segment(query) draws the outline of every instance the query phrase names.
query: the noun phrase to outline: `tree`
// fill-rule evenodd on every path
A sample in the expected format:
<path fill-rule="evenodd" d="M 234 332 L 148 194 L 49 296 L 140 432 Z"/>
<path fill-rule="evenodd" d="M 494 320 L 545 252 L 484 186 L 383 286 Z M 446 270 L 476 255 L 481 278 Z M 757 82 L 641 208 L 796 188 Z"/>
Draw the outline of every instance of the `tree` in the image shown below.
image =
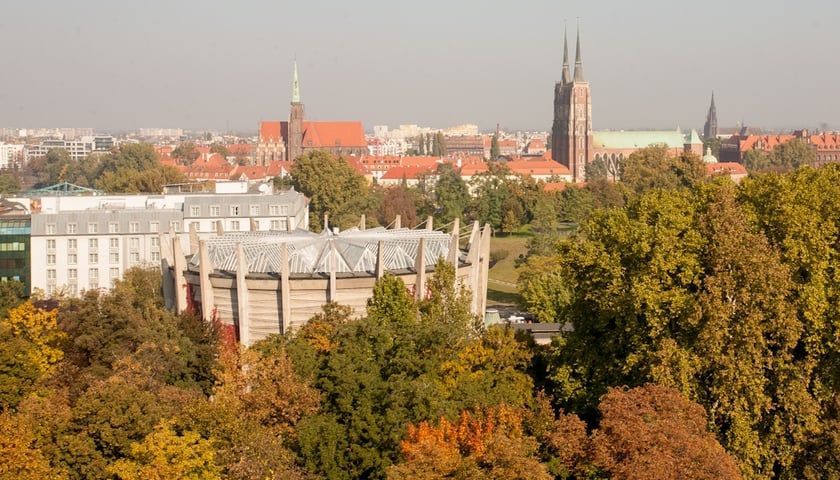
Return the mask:
<path fill-rule="evenodd" d="M 9 328 L 11 335 L 23 338 L 32 345 L 28 352 L 29 358 L 42 374 L 47 373 L 63 358 L 64 353 L 61 349 L 60 345 L 65 336 L 57 327 L 57 310 L 48 311 L 34 307 L 31 302 L 27 301 L 15 308 L 8 311 L 7 318 L 2 321 L 3 326 Z"/>
<path fill-rule="evenodd" d="M 592 434 L 595 450 L 596 464 L 617 480 L 678 478 L 705 479 L 741 479 L 736 462 L 731 458 L 717 441 L 712 433 L 706 431 L 707 420 L 705 412 L 701 406 L 688 400 L 676 390 L 652 384 L 632 389 L 611 388 L 601 400 L 599 408 L 602 415 L 598 430 Z"/>
<path fill-rule="evenodd" d="M 191 142 L 179 144 L 171 153 L 171 156 L 176 159 L 182 164 L 190 164 L 196 160 L 200 155 L 200 154 L 195 144 Z"/>
<path fill-rule="evenodd" d="M 218 154 L 226 158 L 231 155 L 230 154 L 230 153 L 224 144 L 215 143 L 210 146 L 210 152 Z"/>
<path fill-rule="evenodd" d="M 0 478 L 7 479 L 32 480 L 51 479 L 62 479 L 67 477 L 51 467 L 48 460 L 37 444 L 37 439 L 33 432 L 33 427 L 27 418 L 7 412 L 0 413 Z"/>
<path fill-rule="evenodd" d="M 500 155 L 500 151 L 499 140 L 498 132 L 493 134 L 491 140 L 490 161 L 496 161 Z"/>
<path fill-rule="evenodd" d="M 438 225 L 444 225 L 449 223 L 456 218 L 461 218 L 468 207 L 470 203 L 470 194 L 467 186 L 457 170 L 449 163 L 443 163 L 437 166 L 437 173 L 438 179 L 434 191 L 436 210 L 436 218 Z"/>
<path fill-rule="evenodd" d="M 297 159 L 291 169 L 291 174 L 295 188 L 306 195 L 310 200 L 310 228 L 317 231 L 325 227 L 322 220 L 325 213 L 332 219 L 344 218 L 344 222 L 336 225 L 342 228 L 358 223 L 360 215 L 368 211 L 365 205 L 362 210 L 353 205 L 353 201 L 368 200 L 369 190 L 364 177 L 356 172 L 343 157 L 334 158 L 328 151 L 314 151 L 303 155 Z M 356 218 L 354 222 L 348 218 Z"/>
<path fill-rule="evenodd" d="M 20 191 L 20 184 L 16 176 L 12 174 L 8 173 L 0 174 L 0 194 L 7 195 L 14 194 Z"/>
<path fill-rule="evenodd" d="M 671 154 L 665 145 L 651 146 L 634 152 L 625 160 L 621 173 L 621 180 L 631 188 L 635 193 L 640 194 L 656 188 L 668 189 L 684 187 L 691 187 L 704 180 L 705 176 L 705 169 L 702 159 L 690 153 L 683 153 L 676 155 Z"/>
<path fill-rule="evenodd" d="M 534 438 L 525 434 L 523 430 L 521 412 L 503 405 L 475 415 L 463 410 L 458 421 L 451 422 L 441 417 L 436 427 L 424 422 L 409 426 L 406 439 L 401 443 L 403 462 L 389 468 L 387 476 L 388 480 L 409 479 L 471 478 L 514 479 L 548 479 L 552 478 L 536 456 L 538 443 Z"/>
<path fill-rule="evenodd" d="M 381 187 L 374 190 L 379 196 L 379 208 L 375 210 L 376 215 L 375 220 L 381 225 L 388 225 L 395 219 L 397 215 L 400 215 L 402 224 L 411 227 L 418 224 L 420 220 L 418 217 L 417 205 L 419 202 L 419 194 L 416 189 L 407 186 L 399 185 L 400 186 Z"/>
<path fill-rule="evenodd" d="M 214 463 L 214 450 L 210 441 L 201 438 L 197 433 L 188 431 L 179 433 L 174 430 L 172 421 L 161 421 L 155 426 L 154 430 L 141 441 L 132 444 L 127 458 L 119 459 L 108 467 L 108 472 L 123 480 L 159 480 L 178 479 L 210 480 L 219 478 L 220 470 Z"/>

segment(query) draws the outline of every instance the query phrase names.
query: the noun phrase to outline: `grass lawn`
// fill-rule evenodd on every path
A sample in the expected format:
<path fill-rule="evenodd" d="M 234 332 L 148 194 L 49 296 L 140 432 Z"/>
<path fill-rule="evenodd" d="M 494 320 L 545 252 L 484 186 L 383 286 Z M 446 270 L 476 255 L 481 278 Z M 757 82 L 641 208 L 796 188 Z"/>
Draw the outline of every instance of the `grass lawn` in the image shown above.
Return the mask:
<path fill-rule="evenodd" d="M 515 267 L 516 260 L 527 253 L 526 244 L 533 235 L 529 232 L 511 234 L 497 233 L 491 240 L 490 251 L 495 252 L 503 250 L 508 252 L 507 256 L 495 264 L 489 271 L 488 289 L 487 296 L 489 305 L 519 305 L 521 301 L 516 284 L 518 279 L 518 272 Z"/>

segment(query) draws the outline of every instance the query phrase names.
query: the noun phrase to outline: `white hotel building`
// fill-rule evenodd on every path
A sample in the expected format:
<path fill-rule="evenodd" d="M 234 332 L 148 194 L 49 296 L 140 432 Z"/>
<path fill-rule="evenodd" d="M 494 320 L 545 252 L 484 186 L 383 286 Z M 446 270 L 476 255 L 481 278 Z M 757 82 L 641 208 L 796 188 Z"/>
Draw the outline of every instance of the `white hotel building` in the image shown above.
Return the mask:
<path fill-rule="evenodd" d="M 60 292 L 77 297 L 86 289 L 111 288 L 127 269 L 138 265 L 160 267 L 162 233 L 194 231 L 194 235 L 180 235 L 183 252 L 195 251 L 199 239 L 207 239 L 220 231 L 233 232 L 308 229 L 308 203 L 303 194 L 294 191 L 247 193 L 247 183 L 218 184 L 217 193 L 188 193 L 159 195 L 49 196 L 29 199 L 31 214 L 31 289 L 41 289 L 48 297 Z"/>

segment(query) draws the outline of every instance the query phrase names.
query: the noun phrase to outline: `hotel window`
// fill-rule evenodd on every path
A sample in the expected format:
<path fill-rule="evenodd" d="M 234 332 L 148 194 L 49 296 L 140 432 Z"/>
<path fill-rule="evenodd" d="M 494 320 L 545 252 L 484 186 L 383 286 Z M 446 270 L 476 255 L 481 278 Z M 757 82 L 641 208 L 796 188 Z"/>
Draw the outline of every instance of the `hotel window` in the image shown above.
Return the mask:
<path fill-rule="evenodd" d="M 75 223 L 68 223 L 66 226 L 66 230 L 67 234 L 76 234 L 77 232 L 77 224 Z"/>
<path fill-rule="evenodd" d="M 56 247 L 56 243 L 55 239 L 48 239 L 47 242 L 47 249 L 50 250 L 54 250 Z"/>
<path fill-rule="evenodd" d="M 98 223 L 94 222 L 90 222 L 89 224 L 88 222 L 88 233 L 90 234 L 94 234 L 98 233 Z"/>
<path fill-rule="evenodd" d="M 119 264 L 119 253 L 110 253 L 109 256 L 109 263 L 112 264 Z"/>
<path fill-rule="evenodd" d="M 158 248 L 160 245 L 160 239 L 157 237 L 152 237 L 150 240 L 151 247 L 156 248 Z"/>
<path fill-rule="evenodd" d="M 68 264 L 73 265 L 77 263 L 77 255 L 75 254 L 68 254 L 67 256 Z"/>
<path fill-rule="evenodd" d="M 47 223 L 45 227 L 45 233 L 49 235 L 52 235 L 56 233 L 56 225 L 53 223 Z"/>
<path fill-rule="evenodd" d="M 150 232 L 155 233 L 159 232 L 159 222 L 155 221 L 151 221 L 153 222 L 150 222 L 149 227 Z"/>
<path fill-rule="evenodd" d="M 110 268 L 109 271 L 109 275 L 111 279 L 119 278 L 119 268 Z"/>
<path fill-rule="evenodd" d="M 238 221 L 231 221 L 230 224 L 230 230 L 235 232 L 240 230 L 240 222 Z"/>
<path fill-rule="evenodd" d="M 139 249 L 140 241 L 141 240 L 137 237 L 133 237 L 129 239 L 129 247 L 131 250 L 135 250 Z"/>
<path fill-rule="evenodd" d="M 77 270 L 75 269 L 68 269 L 68 278 L 72 280 L 78 279 L 77 278 Z"/>
<path fill-rule="evenodd" d="M 130 252 L 129 255 L 129 260 L 131 264 L 135 264 L 140 262 L 140 259 L 139 252 Z"/>
<path fill-rule="evenodd" d="M 55 280 L 56 278 L 56 270 L 54 269 L 48 269 L 47 272 L 47 279 L 50 280 Z"/>
<path fill-rule="evenodd" d="M 56 263 L 56 255 L 54 254 L 48 254 L 47 257 L 47 264 L 50 265 L 55 265 Z"/>
<path fill-rule="evenodd" d="M 77 284 L 73 283 L 72 283 L 67 286 L 69 295 L 74 297 L 78 295 L 78 288 Z"/>
<path fill-rule="evenodd" d="M 69 250 L 76 250 L 77 248 L 77 239 L 68 239 L 67 244 L 68 251 Z"/>
<path fill-rule="evenodd" d="M 117 222 L 109 222 L 109 233 L 119 233 L 119 223 Z"/>
<path fill-rule="evenodd" d="M 89 258 L 88 263 L 91 264 L 97 264 L 98 262 L 98 253 L 89 253 Z"/>
<path fill-rule="evenodd" d="M 115 250 L 119 249 L 119 239 L 117 238 L 110 238 L 109 241 L 109 245 L 110 249 Z"/>
<path fill-rule="evenodd" d="M 97 281 L 89 281 L 88 288 L 90 290 L 95 290 L 99 288 L 99 285 Z"/>
<path fill-rule="evenodd" d="M 211 221 L 211 230 L 212 232 L 216 232 L 218 230 L 219 222 L 220 221 Z"/>
<path fill-rule="evenodd" d="M 170 221 L 170 229 L 174 231 L 175 232 L 179 232 L 180 230 L 180 222 L 176 221 Z"/>
<path fill-rule="evenodd" d="M 201 216 L 200 215 L 201 211 L 201 207 L 199 206 L 191 206 L 190 209 L 190 216 L 195 217 Z"/>
<path fill-rule="evenodd" d="M 139 222 L 130 222 L 129 225 L 129 233 L 138 233 L 139 231 Z"/>
<path fill-rule="evenodd" d="M 279 230 L 283 231 L 287 230 L 287 228 L 288 224 L 286 219 L 280 219 L 278 220 L 272 220 L 271 223 L 271 229 L 274 230 Z"/>
<path fill-rule="evenodd" d="M 88 242 L 88 246 L 89 250 L 94 250 L 98 249 L 98 239 L 89 239 Z"/>
<path fill-rule="evenodd" d="M 260 205 L 256 204 L 252 204 L 251 206 L 250 204 L 250 216 L 258 216 L 260 213 Z"/>
<path fill-rule="evenodd" d="M 278 205 L 270 205 L 270 215 L 273 216 L 279 216 L 280 212 L 280 206 Z"/>
<path fill-rule="evenodd" d="M 151 255 L 151 260 L 155 262 L 159 262 L 160 260 L 160 252 L 156 251 L 152 251 L 150 257 Z"/>
<path fill-rule="evenodd" d="M 220 206 L 210 206 L 210 216 L 216 217 L 220 216 Z"/>
<path fill-rule="evenodd" d="M 90 280 L 98 280 L 99 274 L 99 269 L 94 268 L 90 268 L 89 271 L 88 276 Z"/>
<path fill-rule="evenodd" d="M 238 205 L 231 205 L 230 208 L 230 216 L 238 216 L 240 210 Z"/>
<path fill-rule="evenodd" d="M 190 227 L 190 229 L 195 231 L 196 232 L 200 232 L 200 222 L 191 222 Z"/>

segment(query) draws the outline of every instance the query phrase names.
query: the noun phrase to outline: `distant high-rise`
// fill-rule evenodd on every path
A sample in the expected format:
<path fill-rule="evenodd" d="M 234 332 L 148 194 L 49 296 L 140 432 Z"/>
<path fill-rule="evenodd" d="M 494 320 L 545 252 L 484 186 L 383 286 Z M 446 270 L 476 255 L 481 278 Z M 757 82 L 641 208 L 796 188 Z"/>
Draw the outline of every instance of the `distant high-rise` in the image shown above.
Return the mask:
<path fill-rule="evenodd" d="M 592 126 L 591 97 L 589 83 L 584 80 L 582 67 L 580 37 L 578 27 L 576 46 L 576 54 L 574 74 L 570 75 L 569 69 L 568 48 L 566 35 L 564 31 L 564 54 L 561 80 L 555 84 L 554 109 L 554 119 L 552 129 L 552 159 L 569 168 L 574 182 L 580 182 L 585 181 L 585 166 L 589 159 L 592 148 Z"/>
<path fill-rule="evenodd" d="M 705 139 L 716 137 L 718 132 L 718 126 L 716 114 L 716 109 L 714 99 L 714 94 L 712 91 L 710 106 L 707 114 L 707 118 L 704 127 L 704 137 Z"/>

